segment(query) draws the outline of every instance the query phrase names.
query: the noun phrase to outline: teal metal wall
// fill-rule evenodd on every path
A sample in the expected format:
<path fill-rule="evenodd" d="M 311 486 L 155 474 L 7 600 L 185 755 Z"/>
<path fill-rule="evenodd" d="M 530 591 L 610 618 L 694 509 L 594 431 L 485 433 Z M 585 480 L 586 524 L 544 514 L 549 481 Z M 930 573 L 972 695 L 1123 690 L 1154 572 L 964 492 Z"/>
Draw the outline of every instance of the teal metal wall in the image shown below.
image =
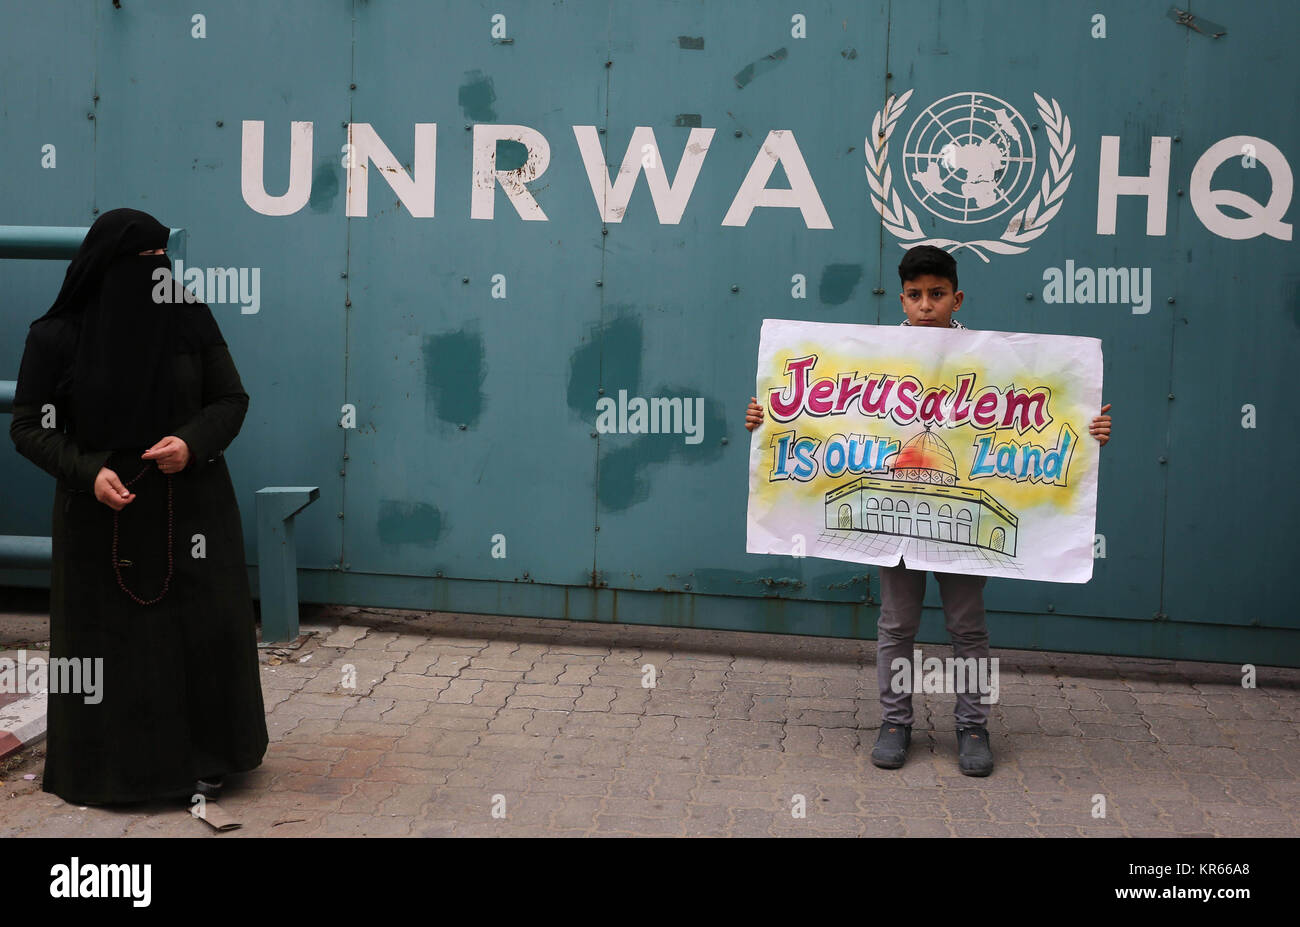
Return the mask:
<path fill-rule="evenodd" d="M 252 399 L 244 430 L 228 452 L 253 557 L 253 492 L 263 485 L 319 485 L 322 499 L 298 516 L 301 588 L 307 600 L 872 638 L 878 578 L 852 564 L 744 553 L 747 447 L 741 412 L 752 392 L 760 321 L 766 317 L 891 324 L 901 320 L 895 268 L 903 250 L 872 207 L 862 146 L 886 98 L 913 92 L 889 151 L 895 189 L 932 237 L 998 239 L 1008 217 L 977 227 L 940 222 L 904 186 L 903 136 L 925 107 L 956 92 L 976 91 L 1005 101 L 1035 126 L 1037 191 L 1050 149 L 1033 94 L 1057 100 L 1072 126 L 1072 178 L 1050 227 L 1019 255 L 957 253 L 969 327 L 1097 336 L 1105 343 L 1105 399 L 1114 404 L 1115 438 L 1103 451 L 1097 526 L 1106 548 L 1088 585 L 990 580 L 986 594 L 994 645 L 1300 666 L 1300 622 L 1286 583 L 1297 552 L 1296 413 L 1286 390 L 1300 338 L 1300 279 L 1295 240 L 1265 233 L 1235 240 L 1209 230 L 1190 203 L 1192 166 L 1211 145 L 1236 135 L 1263 138 L 1294 164 L 1300 150 L 1296 111 L 1300 7 L 1290 1 L 1195 4 L 1196 21 L 1179 24 L 1164 0 L 1118 4 L 1003 2 L 440 2 L 328 0 L 121 3 L 0 1 L 0 224 L 89 225 L 97 210 L 133 205 L 189 232 L 189 265 L 260 268 L 260 311 L 213 305 Z M 672 177 L 693 125 L 716 130 L 680 223 L 661 224 L 642 176 L 621 222 L 602 223 L 572 127 L 599 126 L 609 171 L 617 171 L 635 127 L 652 126 Z M 436 215 L 414 218 L 380 176 L 370 176 L 368 216 L 345 216 L 347 123 L 369 123 L 409 172 L 417 123 L 437 123 Z M 471 219 L 473 125 L 531 126 L 550 141 L 550 166 L 528 186 L 548 221 L 524 221 L 498 188 L 493 220 Z M 810 229 L 797 209 L 758 207 L 743 227 L 721 223 L 770 130 L 791 131 L 834 227 Z M 260 215 L 241 196 L 241 124 L 264 121 L 265 190 L 276 196 L 288 187 L 291 121 L 314 123 L 310 200 L 291 216 Z M 14 260 L 0 264 L 0 378 L 15 378 L 26 324 L 53 301 L 64 264 Z M 1119 196 L 1114 234 L 1098 233 L 1102 136 L 1119 136 L 1118 174 L 1147 175 L 1153 137 L 1171 139 L 1165 234 L 1147 234 L 1148 199 Z M 603 395 L 704 397 L 705 436 L 596 434 L 596 400 Z M 1151 306 L 1045 303 L 1044 270 L 1074 266 L 1151 268 Z M 0 534 L 48 534 L 51 481 L 12 451 L 0 455 L 5 492 Z M 1213 175 L 1213 187 L 1290 202 L 1290 164 L 1263 156 L 1250 168 L 1232 157 Z M 942 616 L 931 608 L 921 638 L 943 640 Z M 343 404 L 356 404 L 357 428 L 339 427 Z M 8 572 L 0 580 L 40 584 L 42 575 Z M 807 299 L 792 298 L 793 275 L 806 275 Z M 1256 428 L 1242 428 L 1244 405 L 1255 407 Z M 505 535 L 506 557 L 492 557 L 494 535 Z M 492 298 L 496 274 L 505 276 L 506 299 Z M 55 167 L 42 166 L 43 145 L 55 145 Z M 499 147 L 502 168 L 519 146 Z M 768 186 L 789 185 L 779 166 Z"/>

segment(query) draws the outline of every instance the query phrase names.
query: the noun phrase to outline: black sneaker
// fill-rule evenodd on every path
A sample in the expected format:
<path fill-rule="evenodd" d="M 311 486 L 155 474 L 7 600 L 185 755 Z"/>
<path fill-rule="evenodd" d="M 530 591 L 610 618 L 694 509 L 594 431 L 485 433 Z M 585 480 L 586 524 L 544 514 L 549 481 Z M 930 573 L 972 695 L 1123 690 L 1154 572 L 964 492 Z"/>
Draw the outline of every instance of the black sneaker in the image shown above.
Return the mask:
<path fill-rule="evenodd" d="M 994 761 L 989 743 L 987 727 L 982 725 L 971 725 L 958 728 L 956 733 L 959 752 L 959 767 L 962 775 L 981 777 L 990 775 L 994 767 Z"/>
<path fill-rule="evenodd" d="M 900 768 L 904 765 L 911 735 L 911 725 L 890 724 L 886 722 L 881 725 L 876 742 L 871 753 L 871 762 L 879 768 L 892 769 Z"/>

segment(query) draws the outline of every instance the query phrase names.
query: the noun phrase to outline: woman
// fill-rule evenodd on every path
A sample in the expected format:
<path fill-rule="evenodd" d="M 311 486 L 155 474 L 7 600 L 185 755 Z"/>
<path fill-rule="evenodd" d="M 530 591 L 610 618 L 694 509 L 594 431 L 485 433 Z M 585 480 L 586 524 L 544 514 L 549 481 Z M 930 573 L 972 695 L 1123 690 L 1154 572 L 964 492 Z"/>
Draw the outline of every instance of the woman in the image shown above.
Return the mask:
<path fill-rule="evenodd" d="M 247 395 L 211 311 L 173 284 L 165 251 L 169 229 L 144 212 L 121 208 L 99 216 L 74 257 L 53 307 L 30 326 L 17 383 L 10 434 L 20 453 L 57 478 L 53 511 L 50 658 L 102 658 L 101 699 L 91 704 L 83 693 L 49 693 L 45 789 L 70 802 L 104 804 L 219 792 L 222 776 L 259 766 L 268 745 L 254 623 L 237 503 L 222 452 L 237 435 L 248 407 Z"/>

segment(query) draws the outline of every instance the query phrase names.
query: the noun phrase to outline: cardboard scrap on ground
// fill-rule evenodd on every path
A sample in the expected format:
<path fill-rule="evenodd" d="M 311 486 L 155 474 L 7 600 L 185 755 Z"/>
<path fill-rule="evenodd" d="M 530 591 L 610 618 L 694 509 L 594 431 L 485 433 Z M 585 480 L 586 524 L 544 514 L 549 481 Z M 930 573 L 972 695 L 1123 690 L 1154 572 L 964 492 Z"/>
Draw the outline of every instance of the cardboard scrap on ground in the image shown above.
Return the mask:
<path fill-rule="evenodd" d="M 217 831 L 228 831 L 242 827 L 242 823 L 236 820 L 213 801 L 209 800 L 204 803 L 203 813 L 195 816 L 200 818 Z"/>

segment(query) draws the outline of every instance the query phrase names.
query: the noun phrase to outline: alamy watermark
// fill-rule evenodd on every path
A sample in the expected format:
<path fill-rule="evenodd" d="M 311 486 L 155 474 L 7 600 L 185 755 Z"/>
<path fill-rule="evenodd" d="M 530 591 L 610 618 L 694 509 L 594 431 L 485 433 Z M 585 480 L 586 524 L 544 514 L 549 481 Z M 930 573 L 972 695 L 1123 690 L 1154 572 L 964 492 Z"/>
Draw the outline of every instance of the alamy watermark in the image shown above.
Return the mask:
<path fill-rule="evenodd" d="M 701 444 L 703 436 L 704 399 L 700 397 L 628 397 L 627 390 L 619 389 L 617 402 L 613 397 L 604 396 L 597 400 L 596 407 L 597 411 L 596 428 L 599 433 L 640 434 L 685 434 L 685 444 Z"/>
<path fill-rule="evenodd" d="M 890 669 L 893 674 L 890 683 L 891 691 L 898 693 L 951 694 L 980 693 L 979 703 L 996 704 L 999 696 L 999 658 L 922 657 L 922 650 L 915 648 L 911 659 L 899 657 L 891 661 Z"/>
<path fill-rule="evenodd" d="M 0 694 L 37 694 L 41 692 L 83 694 L 84 704 L 99 704 L 103 697 L 103 658 L 56 657 L 48 660 L 38 656 L 28 658 L 25 650 L 18 650 L 16 659 L 9 657 L 0 657 Z"/>
<path fill-rule="evenodd" d="M 152 275 L 155 286 L 152 295 L 153 302 L 161 304 L 178 302 L 214 304 L 231 303 L 239 305 L 242 314 L 256 314 L 260 309 L 260 267 L 186 267 L 183 260 L 176 259 L 174 271 L 164 267 L 155 268 Z"/>
<path fill-rule="evenodd" d="M 1152 304 L 1152 271 L 1150 267 L 1075 267 L 1074 260 L 1066 260 L 1064 269 L 1055 266 L 1046 268 L 1043 273 L 1043 302 L 1049 304 L 1129 304 L 1133 314 L 1148 314 Z"/>

